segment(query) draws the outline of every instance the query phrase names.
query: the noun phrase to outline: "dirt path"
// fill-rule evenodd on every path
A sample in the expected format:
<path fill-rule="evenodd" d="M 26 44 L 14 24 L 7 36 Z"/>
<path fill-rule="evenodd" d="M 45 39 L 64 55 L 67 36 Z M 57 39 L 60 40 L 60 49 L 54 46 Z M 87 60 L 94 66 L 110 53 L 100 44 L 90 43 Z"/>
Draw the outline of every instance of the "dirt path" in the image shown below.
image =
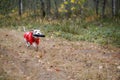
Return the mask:
<path fill-rule="evenodd" d="M 120 78 L 120 49 L 111 47 L 102 47 L 96 44 L 84 42 L 72 42 L 61 39 L 51 38 L 47 37 L 41 39 L 41 43 L 39 46 L 39 51 L 37 52 L 32 48 L 34 47 L 27 48 L 24 43 L 23 38 L 23 32 L 14 30 L 6 29 L 0 29 L 0 35 L 1 33 L 0 42 L 0 80 L 6 77 L 7 80 L 119 80 Z"/>

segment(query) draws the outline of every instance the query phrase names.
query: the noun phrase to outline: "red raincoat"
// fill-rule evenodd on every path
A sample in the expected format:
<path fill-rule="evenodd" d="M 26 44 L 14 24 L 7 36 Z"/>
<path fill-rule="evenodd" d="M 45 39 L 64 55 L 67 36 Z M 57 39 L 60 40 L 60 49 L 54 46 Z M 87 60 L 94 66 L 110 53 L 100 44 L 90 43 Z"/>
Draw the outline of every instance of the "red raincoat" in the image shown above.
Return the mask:
<path fill-rule="evenodd" d="M 26 41 L 30 43 L 31 46 L 34 42 L 38 45 L 40 41 L 40 39 L 38 38 L 34 38 L 33 36 L 33 32 L 31 30 L 30 32 L 26 32 L 24 35 L 24 39 L 25 37 Z"/>

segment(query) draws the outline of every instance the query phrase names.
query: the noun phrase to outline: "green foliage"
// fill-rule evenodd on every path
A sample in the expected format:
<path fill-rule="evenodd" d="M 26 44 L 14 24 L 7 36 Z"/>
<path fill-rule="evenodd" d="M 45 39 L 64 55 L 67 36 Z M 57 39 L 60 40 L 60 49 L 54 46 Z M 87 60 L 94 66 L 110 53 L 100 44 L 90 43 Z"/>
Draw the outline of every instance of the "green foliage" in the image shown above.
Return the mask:
<path fill-rule="evenodd" d="M 61 12 L 65 13 L 69 12 L 69 10 L 73 12 L 74 13 L 75 12 L 79 12 L 80 9 L 83 9 L 83 6 L 86 0 L 66 0 L 62 3 L 61 4 L 59 8 L 59 12 L 63 13 Z"/>
<path fill-rule="evenodd" d="M 18 3 L 17 0 L 12 1 L 14 0 L 0 0 L 0 14 L 1 14 L 5 15 L 11 13 L 12 11 L 13 13 L 16 8 Z"/>
<path fill-rule="evenodd" d="M 100 20 L 99 16 L 96 15 L 88 16 L 85 18 L 77 17 L 79 18 L 69 18 L 60 20 L 54 20 L 50 19 L 50 21 L 39 19 L 41 18 L 36 18 L 32 15 L 28 15 L 28 13 L 27 12 L 22 15 L 22 17 L 18 17 L 18 15 L 16 11 L 12 13 L 7 14 L 9 15 L 4 15 L 0 14 L 0 27 L 11 27 L 15 29 L 19 29 L 21 25 L 22 26 L 27 26 L 27 29 L 39 28 L 43 30 L 44 31 L 46 35 L 50 36 L 53 35 L 57 37 L 62 37 L 68 40 L 83 41 L 87 41 L 96 43 L 105 44 L 111 44 L 120 47 L 120 29 L 119 25 L 120 21 L 120 19 L 116 18 L 111 18 L 114 20 L 108 19 L 104 19 Z M 67 4 L 66 2 L 65 4 Z"/>
<path fill-rule="evenodd" d="M 82 35 L 86 37 L 84 37 L 86 42 L 87 41 L 103 44 L 110 44 L 114 43 L 120 45 L 119 42 L 120 37 L 117 35 L 120 35 L 119 31 L 119 27 L 112 27 L 114 26 L 109 27 L 107 26 L 101 27 L 93 27 L 95 26 L 91 27 L 85 31 L 84 35 Z M 117 28 L 118 30 L 115 29 Z"/>
<path fill-rule="evenodd" d="M 68 40 L 77 41 L 87 41 L 102 44 L 106 45 L 110 44 L 120 47 L 120 31 L 119 22 L 120 20 L 115 18 L 115 19 L 112 20 L 108 19 L 103 19 L 98 21 L 86 22 L 90 20 L 87 20 L 90 19 L 91 21 L 91 17 L 89 18 L 86 20 L 77 18 L 73 20 L 71 18 L 69 19 L 59 20 L 55 20 L 50 22 L 45 20 L 34 19 L 31 17 L 24 17 L 20 19 L 20 18 L 16 16 L 13 17 L 10 15 L 2 17 L 1 18 L 0 23 L 0 27 L 10 27 L 15 29 L 19 29 L 23 30 L 21 26 L 25 26 L 28 28 L 26 29 L 40 28 L 47 36 L 51 36 L 62 37 Z"/>
<path fill-rule="evenodd" d="M 119 19 L 114 19 L 112 20 L 108 19 L 104 19 L 97 21 L 89 22 L 85 22 L 87 21 L 79 19 L 71 20 L 73 19 L 64 20 L 66 19 L 62 20 L 54 21 L 50 23 L 49 22 L 45 20 L 45 21 L 40 20 L 39 22 L 39 20 L 37 21 L 32 18 L 31 19 L 29 18 L 24 18 L 19 20 L 19 18 L 18 17 L 4 16 L 7 18 L 2 18 L 0 21 L 0 26 L 3 27 L 10 27 L 16 29 L 20 29 L 20 27 L 22 31 L 22 27 L 19 26 L 25 26 L 28 28 L 26 29 L 40 28 L 47 36 L 51 36 L 62 37 L 68 40 L 75 41 L 85 41 L 97 43 L 107 45 L 111 44 L 116 46 L 119 47 L 120 47 L 120 36 L 119 36 L 120 34 Z M 57 23 L 54 23 L 55 22 Z"/>
<path fill-rule="evenodd" d="M 75 41 L 85 41 L 97 43 L 104 45 L 113 45 L 119 47 L 120 47 L 120 35 L 119 37 L 120 33 L 120 28 L 118 24 L 116 23 L 111 23 L 114 21 L 106 22 L 108 21 L 104 22 L 106 21 L 103 22 L 101 21 L 98 26 L 97 22 L 89 23 L 78 21 L 81 23 L 73 23 L 70 21 L 63 21 L 61 25 L 46 25 L 45 30 L 46 32 L 50 32 L 56 36 L 66 38 L 64 39 Z"/>

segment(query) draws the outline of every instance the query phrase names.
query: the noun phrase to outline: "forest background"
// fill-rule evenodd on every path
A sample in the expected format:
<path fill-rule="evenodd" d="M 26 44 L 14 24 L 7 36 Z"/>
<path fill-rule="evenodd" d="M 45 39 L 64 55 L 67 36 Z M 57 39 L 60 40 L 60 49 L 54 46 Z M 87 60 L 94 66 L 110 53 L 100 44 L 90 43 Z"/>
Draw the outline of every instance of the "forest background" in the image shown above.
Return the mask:
<path fill-rule="evenodd" d="M 40 28 L 47 36 L 62 37 L 68 40 L 77 41 L 87 41 L 97 43 L 99 43 L 103 45 L 113 45 L 119 47 L 120 47 L 120 41 L 119 43 L 120 37 L 120 1 L 118 0 L 0 0 L 0 27 L 6 27 L 22 30 L 22 26 L 26 26 L 28 28 L 26 29 Z"/>

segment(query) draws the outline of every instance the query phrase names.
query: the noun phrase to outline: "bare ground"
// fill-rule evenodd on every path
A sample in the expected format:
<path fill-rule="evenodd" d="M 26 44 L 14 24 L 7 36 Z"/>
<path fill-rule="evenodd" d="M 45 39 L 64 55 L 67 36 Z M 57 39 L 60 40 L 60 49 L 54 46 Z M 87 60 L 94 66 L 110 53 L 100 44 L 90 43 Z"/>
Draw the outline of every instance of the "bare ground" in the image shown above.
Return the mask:
<path fill-rule="evenodd" d="M 39 46 L 39 50 L 40 51 L 36 52 L 33 47 L 27 48 L 24 43 L 23 36 L 23 32 L 15 30 L 1 28 L 0 31 L 1 36 L 0 37 L 0 80 L 120 80 L 120 48 L 116 48 L 111 46 L 101 46 L 96 44 L 85 42 L 73 42 L 62 39 L 56 38 L 55 37 L 51 38 L 50 37 L 42 38 Z"/>

